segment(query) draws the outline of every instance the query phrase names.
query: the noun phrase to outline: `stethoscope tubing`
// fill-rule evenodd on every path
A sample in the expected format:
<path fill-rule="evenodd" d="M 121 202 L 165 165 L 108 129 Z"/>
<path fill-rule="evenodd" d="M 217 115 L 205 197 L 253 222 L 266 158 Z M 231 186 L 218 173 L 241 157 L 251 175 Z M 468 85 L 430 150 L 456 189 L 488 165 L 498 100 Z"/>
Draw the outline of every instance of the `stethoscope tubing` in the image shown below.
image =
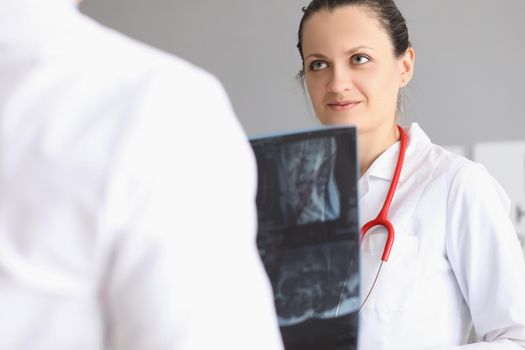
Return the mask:
<path fill-rule="evenodd" d="M 407 136 L 405 131 L 401 126 L 397 125 L 400 135 L 400 145 L 398 159 L 390 187 L 382 207 L 376 218 L 366 223 L 361 229 L 361 242 L 363 242 L 365 236 L 371 228 L 378 226 L 383 226 L 387 231 L 387 238 L 381 259 L 381 263 L 379 267 L 371 287 L 366 296 L 358 311 L 358 315 L 363 310 L 373 292 L 378 281 L 384 265 L 388 260 L 392 249 L 395 237 L 395 230 L 393 225 L 388 218 L 388 213 L 393 200 L 394 195 L 397 188 L 404 163 L 407 144 Z M 335 313 L 335 317 L 339 316 L 339 311 L 345 290 L 343 288 Z M 345 286 L 350 274 L 349 274 L 352 264 L 350 264 L 345 281 L 343 285 Z"/>
<path fill-rule="evenodd" d="M 388 261 L 389 256 L 391 252 L 395 237 L 395 230 L 392 224 L 388 218 L 388 213 L 397 187 L 404 162 L 407 145 L 407 138 L 406 133 L 401 126 L 397 125 L 400 135 L 400 145 L 399 154 L 394 174 L 392 179 L 391 184 L 382 208 L 377 217 L 364 225 L 361 230 L 361 240 L 363 240 L 365 236 L 371 228 L 378 226 L 382 226 L 386 228 L 387 232 L 387 238 L 381 260 L 384 262 Z"/>
<path fill-rule="evenodd" d="M 397 125 L 400 135 L 400 145 L 399 154 L 395 170 L 390 187 L 382 208 L 377 217 L 364 225 L 361 230 L 361 241 L 363 241 L 365 236 L 370 229 L 376 226 L 382 226 L 386 228 L 387 232 L 387 238 L 381 260 L 381 262 L 371 287 L 368 292 L 358 312 L 359 313 L 363 310 L 376 286 L 383 268 L 384 263 L 388 261 L 393 246 L 395 235 L 395 230 L 393 225 L 388 218 L 388 214 L 399 180 L 402 168 L 403 168 L 407 144 L 407 136 L 405 131 L 401 126 Z"/>

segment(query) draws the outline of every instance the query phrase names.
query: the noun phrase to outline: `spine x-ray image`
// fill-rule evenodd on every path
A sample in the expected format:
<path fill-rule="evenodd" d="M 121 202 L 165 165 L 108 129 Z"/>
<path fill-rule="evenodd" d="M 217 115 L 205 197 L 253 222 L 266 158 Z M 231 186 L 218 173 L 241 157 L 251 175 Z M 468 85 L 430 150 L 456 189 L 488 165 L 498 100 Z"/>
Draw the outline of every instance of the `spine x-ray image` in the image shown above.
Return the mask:
<path fill-rule="evenodd" d="M 357 180 L 356 138 L 355 129 L 346 127 L 275 136 L 251 140 L 258 164 L 259 183 L 257 197 L 259 224 L 257 243 L 261 257 L 273 287 L 275 305 L 283 339 L 286 349 L 355 349 L 357 334 L 357 313 L 360 305 L 359 274 L 359 239 L 356 184 Z"/>

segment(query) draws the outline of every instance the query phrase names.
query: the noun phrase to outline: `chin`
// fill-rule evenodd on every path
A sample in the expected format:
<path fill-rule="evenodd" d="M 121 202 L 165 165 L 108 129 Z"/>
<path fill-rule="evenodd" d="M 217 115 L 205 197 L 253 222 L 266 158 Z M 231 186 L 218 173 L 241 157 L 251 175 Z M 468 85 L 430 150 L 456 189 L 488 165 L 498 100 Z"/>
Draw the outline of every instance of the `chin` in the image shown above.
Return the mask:
<path fill-rule="evenodd" d="M 331 116 L 320 117 L 318 118 L 320 122 L 324 125 L 330 126 L 337 125 L 352 125 L 356 126 L 359 130 L 359 125 L 361 124 L 359 120 L 360 118 L 353 117 L 347 116 L 335 116 L 331 115 Z"/>

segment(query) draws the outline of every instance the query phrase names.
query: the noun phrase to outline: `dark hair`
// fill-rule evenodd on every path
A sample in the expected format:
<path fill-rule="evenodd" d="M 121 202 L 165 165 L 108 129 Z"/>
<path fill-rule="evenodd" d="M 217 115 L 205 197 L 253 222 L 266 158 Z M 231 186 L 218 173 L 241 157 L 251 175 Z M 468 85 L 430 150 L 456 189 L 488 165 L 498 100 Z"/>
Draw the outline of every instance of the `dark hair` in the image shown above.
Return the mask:
<path fill-rule="evenodd" d="M 346 6 L 362 6 L 368 8 L 379 21 L 389 35 L 394 48 L 394 54 L 398 57 L 402 55 L 411 45 L 409 39 L 408 31 L 405 20 L 393 0 L 312 0 L 309 5 L 303 8 L 303 16 L 300 22 L 298 33 L 298 40 L 297 47 L 304 65 L 304 60 L 302 43 L 302 39 L 304 24 L 312 15 L 319 11 L 324 9 L 333 10 L 339 7 Z"/>

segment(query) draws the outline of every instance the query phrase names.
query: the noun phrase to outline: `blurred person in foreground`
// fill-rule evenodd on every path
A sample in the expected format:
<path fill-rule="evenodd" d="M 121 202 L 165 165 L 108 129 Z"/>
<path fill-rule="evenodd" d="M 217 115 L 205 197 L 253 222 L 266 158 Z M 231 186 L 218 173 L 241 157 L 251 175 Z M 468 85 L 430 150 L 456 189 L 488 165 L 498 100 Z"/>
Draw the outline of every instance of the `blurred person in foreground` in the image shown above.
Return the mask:
<path fill-rule="evenodd" d="M 80 14 L 74 0 L 0 0 L 0 349 L 127 349 L 280 349 L 282 345 L 275 319 L 272 295 L 255 247 L 255 171 L 252 153 L 221 84 L 211 75 L 181 60 L 142 45 L 100 25 Z"/>

